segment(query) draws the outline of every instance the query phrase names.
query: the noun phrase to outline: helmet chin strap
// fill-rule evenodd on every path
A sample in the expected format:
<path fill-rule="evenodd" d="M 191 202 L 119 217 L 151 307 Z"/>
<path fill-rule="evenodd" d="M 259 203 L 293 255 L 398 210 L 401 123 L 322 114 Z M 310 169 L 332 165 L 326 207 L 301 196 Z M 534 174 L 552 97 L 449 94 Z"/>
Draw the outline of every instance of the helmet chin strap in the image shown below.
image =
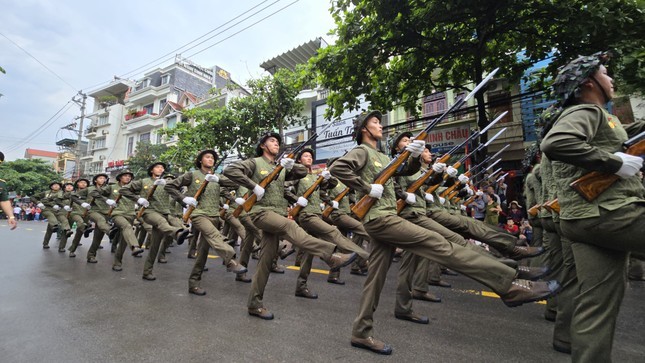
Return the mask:
<path fill-rule="evenodd" d="M 589 79 L 593 80 L 600 89 L 602 93 L 605 100 L 605 103 L 609 102 L 611 100 L 607 94 L 605 90 L 601 85 L 597 79 L 593 75 L 589 77 L 591 78 Z"/>

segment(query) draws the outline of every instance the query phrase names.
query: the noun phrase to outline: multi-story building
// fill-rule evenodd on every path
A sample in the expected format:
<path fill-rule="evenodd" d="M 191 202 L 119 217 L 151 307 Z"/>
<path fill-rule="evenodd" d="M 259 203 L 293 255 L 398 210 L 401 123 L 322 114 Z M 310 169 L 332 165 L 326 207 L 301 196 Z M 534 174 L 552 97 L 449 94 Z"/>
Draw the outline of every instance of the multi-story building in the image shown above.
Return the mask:
<path fill-rule="evenodd" d="M 87 117 L 93 120 L 84 133 L 90 141 L 89 153 L 83 158 L 85 174 L 89 175 L 101 172 L 115 173 L 127 167 L 126 160 L 136 152 L 136 147 L 139 142 L 160 143 L 173 143 L 173 139 L 165 140 L 161 129 L 172 128 L 178 123 L 186 121 L 182 116 L 182 110 L 187 107 L 193 107 L 213 98 L 217 98 L 217 103 L 226 104 L 227 97 L 236 95 L 235 91 L 227 91 L 227 85 L 232 81 L 229 73 L 219 67 L 205 68 L 177 55 L 174 64 L 145 73 L 143 78 L 135 81 L 117 79 L 108 85 L 89 94 L 95 100 L 93 112 Z M 211 97 L 209 91 L 214 88 L 223 90 Z"/>

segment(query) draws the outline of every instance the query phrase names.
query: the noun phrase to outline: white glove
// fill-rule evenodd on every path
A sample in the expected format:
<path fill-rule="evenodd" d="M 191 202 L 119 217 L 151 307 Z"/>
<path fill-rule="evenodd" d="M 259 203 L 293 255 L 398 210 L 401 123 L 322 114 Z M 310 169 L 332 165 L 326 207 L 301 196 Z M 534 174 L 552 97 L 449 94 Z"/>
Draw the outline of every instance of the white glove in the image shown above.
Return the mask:
<path fill-rule="evenodd" d="M 302 207 L 306 207 L 308 204 L 308 200 L 302 196 L 298 198 L 296 204 Z"/>
<path fill-rule="evenodd" d="M 332 208 L 335 209 L 339 209 L 339 203 L 337 201 L 333 200 L 332 203 Z"/>
<path fill-rule="evenodd" d="M 264 195 L 265 193 L 265 189 L 262 187 L 258 185 L 256 185 L 253 189 L 253 193 L 256 194 L 257 198 L 257 201 L 260 201 Z"/>
<path fill-rule="evenodd" d="M 323 180 L 329 180 L 331 177 L 331 173 L 327 170 L 325 170 L 321 172 L 320 175 L 321 176 L 325 179 Z"/>
<path fill-rule="evenodd" d="M 213 174 L 208 174 L 205 176 L 205 180 L 209 182 L 218 183 L 219 181 L 219 177 L 217 175 Z"/>
<path fill-rule="evenodd" d="M 70 206 L 66 205 L 63 207 L 64 210 L 68 212 L 72 211 L 72 208 Z"/>
<path fill-rule="evenodd" d="M 383 185 L 379 184 L 371 184 L 371 189 L 369 193 L 369 196 L 373 198 L 380 199 L 382 196 L 384 189 Z"/>
<path fill-rule="evenodd" d="M 107 205 L 111 207 L 115 207 L 117 205 L 116 201 L 111 199 L 107 199 L 106 202 Z"/>
<path fill-rule="evenodd" d="M 43 209 L 45 208 L 45 205 L 41 203 L 39 203 L 38 202 L 37 207 Z"/>
<path fill-rule="evenodd" d="M 184 197 L 182 200 L 182 201 L 185 205 L 190 206 L 196 207 L 198 203 L 198 202 L 195 198 L 191 197 Z"/>
<path fill-rule="evenodd" d="M 82 202 L 81 207 L 86 209 L 89 210 L 91 209 L 91 205 L 88 203 L 83 203 Z"/>
<path fill-rule="evenodd" d="M 60 210 L 60 206 L 56 205 L 54 205 L 53 208 L 55 211 L 59 211 Z"/>
<path fill-rule="evenodd" d="M 466 206 L 462 204 L 461 207 L 460 205 L 461 210 L 466 211 L 467 210 L 467 206 Z"/>
<path fill-rule="evenodd" d="M 154 185 L 161 186 L 165 186 L 166 184 L 166 180 L 162 178 L 160 178 L 154 181 Z"/>
<path fill-rule="evenodd" d="M 433 203 L 434 201 L 434 196 L 430 193 L 425 193 L 425 197 L 426 201 L 431 202 Z"/>
<path fill-rule="evenodd" d="M 413 140 L 412 142 L 408 144 L 405 148 L 405 150 L 409 151 L 413 157 L 419 157 L 422 153 L 425 147 L 425 141 L 423 140 Z"/>
<path fill-rule="evenodd" d="M 451 166 L 450 166 L 446 169 L 446 174 L 447 172 L 448 176 L 453 178 L 457 176 L 458 172 L 459 171 Z"/>
<path fill-rule="evenodd" d="M 235 203 L 238 205 L 243 205 L 245 203 L 245 199 L 240 197 L 239 197 L 235 199 Z"/>
<path fill-rule="evenodd" d="M 150 204 L 148 200 L 144 198 L 140 198 L 137 200 L 137 204 L 139 204 L 141 206 L 146 208 L 149 207 Z"/>
<path fill-rule="evenodd" d="M 613 154 L 621 158 L 623 163 L 621 167 L 615 174 L 624 179 L 635 175 L 639 172 L 643 165 L 643 159 L 640 157 L 627 154 L 621 152 L 617 152 Z"/>
<path fill-rule="evenodd" d="M 446 164 L 444 163 L 434 163 L 432 166 L 433 171 L 436 173 L 442 173 L 444 172 L 446 168 Z"/>
<path fill-rule="evenodd" d="M 412 205 L 416 203 L 416 195 L 413 193 L 406 193 L 406 203 Z"/>
<path fill-rule="evenodd" d="M 480 190 L 479 190 L 474 194 L 479 197 L 479 196 L 483 196 L 484 193 Z"/>
<path fill-rule="evenodd" d="M 287 157 L 283 158 L 280 161 L 281 166 L 286 169 L 289 170 L 293 167 L 295 162 L 294 159 L 286 158 Z"/>
<path fill-rule="evenodd" d="M 465 188 L 469 196 L 473 196 L 474 195 L 474 191 L 468 186 L 465 187 L 467 188 Z"/>
<path fill-rule="evenodd" d="M 460 175 L 459 175 L 458 179 L 461 184 L 467 184 L 469 181 L 470 180 L 469 177 L 463 174 L 462 174 Z"/>
<path fill-rule="evenodd" d="M 227 210 L 231 207 L 227 204 L 223 204 L 222 208 L 225 210 Z"/>
<path fill-rule="evenodd" d="M 439 202 L 440 200 L 441 205 L 445 204 L 445 200 L 446 201 L 444 197 L 439 197 Z"/>

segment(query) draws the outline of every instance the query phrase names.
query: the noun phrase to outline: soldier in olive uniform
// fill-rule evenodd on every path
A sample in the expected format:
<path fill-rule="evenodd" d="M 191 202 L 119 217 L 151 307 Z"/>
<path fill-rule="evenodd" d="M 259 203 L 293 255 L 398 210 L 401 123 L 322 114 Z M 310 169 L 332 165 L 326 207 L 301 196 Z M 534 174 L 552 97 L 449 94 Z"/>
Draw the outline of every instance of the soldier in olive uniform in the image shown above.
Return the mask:
<path fill-rule="evenodd" d="M 373 318 L 395 248 L 399 247 L 435 261 L 484 284 L 500 295 L 504 303 L 510 306 L 517 306 L 527 302 L 540 300 L 555 293 L 558 287 L 558 282 L 533 282 L 516 279 L 517 272 L 510 267 L 461 246 L 450 243 L 437 233 L 416 225 L 396 215 L 396 200 L 392 179 L 384 185 L 372 183 L 376 175 L 390 162 L 390 158 L 376 150 L 377 142 L 382 139 L 381 112 L 373 111 L 356 117 L 354 127 L 355 137 L 359 145 L 334 163 L 330 172 L 341 181 L 357 192 L 357 198 L 367 195 L 378 200 L 364 218 L 364 226 L 372 240 L 372 251 L 370 255 L 370 267 L 363 290 L 359 314 L 354 323 L 351 341 L 353 346 L 370 350 L 380 354 L 391 354 L 392 350 L 390 346 L 374 338 L 373 325 Z M 418 159 L 424 148 L 425 142 L 419 139 L 405 148 L 411 155 L 403 169 L 399 171 L 400 175 L 411 175 L 419 169 L 420 163 Z"/>
<path fill-rule="evenodd" d="M 41 214 L 48 222 L 48 224 L 43 242 L 43 249 L 49 249 L 49 241 L 53 233 L 57 232 L 62 227 L 63 231 L 62 235 L 67 236 L 67 232 L 69 231 L 69 223 L 63 214 L 58 213 L 61 209 L 60 202 L 62 197 L 63 197 L 62 184 L 58 182 L 53 182 L 49 184 L 49 191 L 37 194 L 33 198 L 38 204 L 37 206 L 42 210 Z"/>
<path fill-rule="evenodd" d="M 235 185 L 225 177 L 215 174 L 213 168 L 219 156 L 212 148 L 199 153 L 195 161 L 195 171 L 186 173 L 167 184 L 164 189 L 172 198 L 183 206 L 187 207 L 191 206 L 195 208 L 190 216 L 193 226 L 201 235 L 197 257 L 189 279 L 189 293 L 201 296 L 206 295 L 206 290 L 201 287 L 201 279 L 210 248 L 214 249 L 218 256 L 222 258 L 227 271 L 239 274 L 244 273 L 248 270 L 234 259 L 235 251 L 230 245 L 224 242 L 224 237 L 219 233 L 220 219 L 220 185 L 231 187 Z M 196 200 L 196 194 L 205 183 L 207 183 L 200 196 Z M 182 187 L 187 187 L 186 193 L 181 193 Z"/>
<path fill-rule="evenodd" d="M 92 207 L 88 202 L 89 195 L 88 192 L 89 180 L 84 178 L 79 178 L 74 184 L 75 189 L 71 196 L 73 202 L 72 211 L 70 215 L 70 220 L 72 223 L 76 223 L 77 228 L 69 250 L 69 257 L 76 257 L 75 252 L 79 245 L 80 241 L 88 227 L 87 211 Z"/>
<path fill-rule="evenodd" d="M 12 210 L 8 195 L 8 190 L 7 185 L 5 180 L 0 179 L 0 206 L 3 212 L 7 215 L 8 223 L 12 231 L 17 227 L 17 222 Z M 0 164 L 4 163 L 4 154 L 0 151 Z"/>
<path fill-rule="evenodd" d="M 170 204 L 170 212 L 168 216 L 168 222 L 171 226 L 179 228 L 185 228 L 182 218 L 183 216 L 183 207 L 181 203 L 176 201 L 171 197 L 169 202 Z M 159 254 L 157 258 L 157 262 L 164 264 L 168 262 L 166 255 L 171 253 L 169 247 L 174 247 L 174 241 L 172 236 L 166 236 L 163 240 L 159 250 Z M 166 185 L 176 179 L 175 175 L 168 173 L 163 176 L 167 184 Z M 190 237 L 189 234 L 186 238 Z"/>
<path fill-rule="evenodd" d="M 119 193 L 124 197 L 134 201 L 144 209 L 142 216 L 143 221 L 151 225 L 152 229 L 149 252 L 145 262 L 142 278 L 148 281 L 153 281 L 157 279 L 153 274 L 153 267 L 161 246 L 162 241 L 165 236 L 171 236 L 176 240 L 178 244 L 182 244 L 190 230 L 182 228 L 171 226 L 168 221 L 168 216 L 170 213 L 170 198 L 168 194 L 164 189 L 166 181 L 162 176 L 166 169 L 166 164 L 161 162 L 157 162 L 150 165 L 148 169 L 148 173 L 149 177 L 142 180 L 136 180 L 119 189 Z"/>
<path fill-rule="evenodd" d="M 256 195 L 257 201 L 249 212 L 255 226 L 263 231 L 260 256 L 257 270 L 252 280 L 251 289 L 247 305 L 249 314 L 267 320 L 273 319 L 273 314 L 263 306 L 264 290 L 267 284 L 273 259 L 278 255 L 279 240 L 282 236 L 296 246 L 315 256 L 320 256 L 334 271 L 352 262 L 357 254 L 341 254 L 336 252 L 336 246 L 332 243 L 315 238 L 309 235 L 294 222 L 286 218 L 288 203 L 284 196 L 285 189 L 284 184 L 285 180 L 292 180 L 304 177 L 307 173 L 307 169 L 301 165 L 296 165 L 293 159 L 287 158 L 277 159 L 281 143 L 281 137 L 275 133 L 266 133 L 260 139 L 256 148 L 256 157 L 231 164 L 224 170 L 224 175 L 233 181 L 245 187 Z M 264 188 L 258 184 L 275 169 L 278 162 L 283 168 L 275 180 Z M 245 203 L 241 197 L 235 201 L 239 204 Z"/>
<path fill-rule="evenodd" d="M 108 199 L 112 199 L 113 188 L 108 184 L 109 176 L 105 172 L 94 176 L 92 180 L 93 185 L 88 190 L 91 208 L 89 211 L 89 219 L 95 223 L 95 229 L 92 242 L 87 254 L 87 263 L 97 263 L 96 254 L 100 246 L 102 240 L 105 235 L 109 235 L 111 226 L 108 221 L 108 214 L 110 207 L 106 202 Z"/>
<path fill-rule="evenodd" d="M 122 170 L 116 177 L 117 183 L 112 186 L 115 199 L 108 200 L 107 203 L 111 209 L 111 217 L 114 225 L 119 231 L 119 236 L 112 266 L 112 271 L 122 271 L 122 258 L 127 247 L 129 247 L 133 257 L 140 257 L 144 250 L 139 245 L 133 230 L 133 226 L 136 216 L 135 205 L 133 201 L 119 196 L 119 190 L 129 184 L 134 178 L 134 174 L 128 170 Z"/>
<path fill-rule="evenodd" d="M 645 250 L 645 189 L 637 175 L 643 164 L 643 158 L 623 153 L 622 145 L 628 138 L 645 131 L 645 122 L 637 122 L 624 127 L 614 115 L 610 114 L 602 107 L 614 97 L 613 81 L 603 63 L 607 58 L 605 54 L 597 53 L 590 56 L 582 56 L 572 61 L 560 70 L 553 87 L 563 109 L 546 128 L 548 132 L 542 142 L 541 149 L 552 162 L 553 174 L 557 182 L 560 208 L 560 224 L 562 235 L 570 239 L 575 261 L 579 292 L 574 301 L 574 309 L 571 324 L 571 339 L 572 357 L 574 362 L 610 361 L 617 314 L 625 292 L 627 263 L 629 252 L 643 254 Z M 619 175 L 619 179 L 608 189 L 591 201 L 585 199 L 568 185 L 590 171 Z"/>

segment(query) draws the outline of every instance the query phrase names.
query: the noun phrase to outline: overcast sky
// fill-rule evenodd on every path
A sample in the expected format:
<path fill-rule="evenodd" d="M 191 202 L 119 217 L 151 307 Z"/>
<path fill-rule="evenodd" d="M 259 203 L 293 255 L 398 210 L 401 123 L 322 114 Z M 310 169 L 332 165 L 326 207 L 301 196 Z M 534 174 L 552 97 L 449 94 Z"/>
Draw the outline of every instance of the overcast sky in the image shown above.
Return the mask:
<path fill-rule="evenodd" d="M 177 51 L 187 57 L 221 40 L 292 3 L 297 2 L 272 16 L 191 58 L 195 63 L 208 67 L 218 65 L 231 73 L 234 80 L 241 83 L 264 74 L 259 66 L 262 62 L 322 35 L 327 42 L 333 41 L 327 34 L 334 25 L 329 10 L 329 0 L 247 0 L 235 1 L 193 0 L 183 1 L 157 0 L 153 1 L 117 0 L 107 2 L 31 0 L 9 1 L 4 0 L 0 10 L 0 32 L 10 39 L 0 35 L 0 65 L 7 73 L 0 75 L 0 149 L 10 161 L 22 157 L 27 147 L 57 152 L 56 140 L 67 137 L 76 138 L 73 133 L 59 129 L 80 114 L 79 106 L 74 105 L 36 137 L 13 148 L 19 140 L 38 130 L 80 90 L 91 91 L 93 86 L 130 72 L 188 43 L 254 7 L 260 5 L 239 18 L 209 35 L 213 35 L 267 6 L 268 8 L 191 50 Z M 138 80 L 145 71 L 171 64 L 171 59 L 157 66 L 150 65 L 127 77 Z M 11 42 L 16 43 L 45 65 L 40 64 Z M 47 70 L 44 66 L 56 73 L 62 80 Z"/>

